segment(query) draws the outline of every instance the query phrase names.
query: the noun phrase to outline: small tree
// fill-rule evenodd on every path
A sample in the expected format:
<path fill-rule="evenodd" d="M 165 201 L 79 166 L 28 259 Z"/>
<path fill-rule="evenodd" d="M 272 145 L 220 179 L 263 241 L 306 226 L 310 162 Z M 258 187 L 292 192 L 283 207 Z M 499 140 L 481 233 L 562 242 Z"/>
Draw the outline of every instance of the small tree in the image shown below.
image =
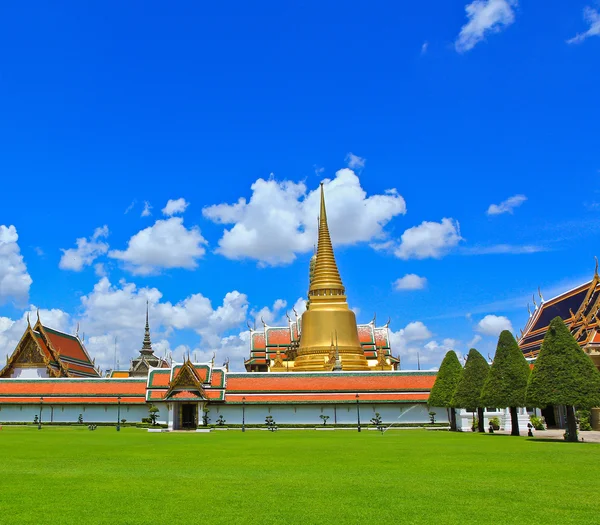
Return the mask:
<path fill-rule="evenodd" d="M 33 423 L 36 424 L 40 423 L 39 422 L 39 418 L 37 414 L 34 417 Z"/>
<path fill-rule="evenodd" d="M 151 405 L 149 409 L 149 418 L 152 425 L 156 425 L 157 423 L 157 418 L 159 414 L 159 409 L 153 405 Z"/>
<path fill-rule="evenodd" d="M 224 426 L 224 425 L 226 422 L 226 420 L 224 419 L 222 414 L 220 414 L 218 419 L 216 420 L 216 424 L 219 426 Z"/>
<path fill-rule="evenodd" d="M 481 402 L 481 393 L 490 368 L 486 360 L 477 350 L 473 348 L 469 352 L 465 367 L 457 386 L 452 402 L 453 406 L 465 408 L 468 412 L 478 412 L 477 420 L 479 432 L 485 432 L 484 423 L 484 414 L 483 405 Z"/>
<path fill-rule="evenodd" d="M 600 405 L 600 374 L 589 357 L 583 352 L 560 317 L 556 317 L 551 322 L 547 331 L 528 384 L 526 396 L 528 404 L 542 408 L 551 405 L 565 405 L 567 412 L 567 427 L 566 438 L 570 441 L 577 441 L 577 425 L 574 407 L 588 408 Z"/>
<path fill-rule="evenodd" d="M 517 408 L 525 406 L 525 394 L 530 372 L 529 366 L 512 334 L 505 329 L 500 335 L 494 359 L 481 394 L 481 406 L 510 407 L 512 431 L 510 435 L 519 436 L 518 417 Z"/>
<path fill-rule="evenodd" d="M 83 424 L 84 422 L 82 414 L 80 413 L 78 417 L 78 422 L 79 424 Z"/>
<path fill-rule="evenodd" d="M 205 408 L 203 410 L 202 421 L 203 419 L 203 425 L 206 426 L 209 424 L 210 420 L 209 414 L 211 409 Z"/>
<path fill-rule="evenodd" d="M 276 422 L 274 421 L 272 416 L 268 415 L 270 416 L 266 416 L 265 420 L 268 430 L 270 430 L 272 432 L 276 430 L 277 430 Z"/>
<path fill-rule="evenodd" d="M 380 413 L 376 412 L 374 417 L 370 420 L 372 424 L 376 426 L 377 429 L 383 432 L 384 428 L 384 427 Z"/>
<path fill-rule="evenodd" d="M 456 431 L 456 414 L 455 409 L 452 404 L 452 400 L 454 393 L 462 372 L 462 368 L 455 352 L 451 350 L 447 352 L 438 371 L 435 383 L 430 393 L 429 398 L 427 403 L 429 407 L 444 407 L 449 411 L 450 427 L 451 431 Z"/>
<path fill-rule="evenodd" d="M 330 417 L 330 416 L 321 414 L 319 417 L 322 419 L 324 427 L 327 423 L 327 421 Z"/>

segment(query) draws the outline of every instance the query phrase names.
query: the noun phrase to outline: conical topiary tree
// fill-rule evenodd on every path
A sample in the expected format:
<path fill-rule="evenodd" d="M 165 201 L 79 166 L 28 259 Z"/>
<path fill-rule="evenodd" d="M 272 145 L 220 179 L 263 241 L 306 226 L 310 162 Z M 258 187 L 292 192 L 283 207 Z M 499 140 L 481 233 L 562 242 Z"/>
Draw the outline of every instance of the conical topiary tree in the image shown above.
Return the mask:
<path fill-rule="evenodd" d="M 600 405 L 600 374 L 589 357 L 583 352 L 560 316 L 551 320 L 530 378 L 526 394 L 527 404 L 542 408 L 551 405 L 565 405 L 567 412 L 567 440 L 572 441 L 577 441 L 577 428 L 574 407 L 589 408 Z"/>
<path fill-rule="evenodd" d="M 478 411 L 478 428 L 479 432 L 485 432 L 483 417 L 484 417 L 484 406 L 481 402 L 481 393 L 489 372 L 489 365 L 485 359 L 476 349 L 472 348 L 469 352 L 465 366 L 453 397 L 452 404 L 455 407 L 461 407 L 471 412 Z"/>
<path fill-rule="evenodd" d="M 430 393 L 428 404 L 429 407 L 443 407 L 449 410 L 450 427 L 452 431 L 456 431 L 456 413 L 452 403 L 452 399 L 457 385 L 460 379 L 462 372 L 462 367 L 455 352 L 451 350 L 447 352 L 438 371 L 435 383 Z"/>
<path fill-rule="evenodd" d="M 481 402 L 483 406 L 504 407 L 510 407 L 512 430 L 510 435 L 519 436 L 518 417 L 517 408 L 525 405 L 525 395 L 530 371 L 529 366 L 514 337 L 508 330 L 501 332 L 492 366 L 484 385 L 481 396 Z"/>

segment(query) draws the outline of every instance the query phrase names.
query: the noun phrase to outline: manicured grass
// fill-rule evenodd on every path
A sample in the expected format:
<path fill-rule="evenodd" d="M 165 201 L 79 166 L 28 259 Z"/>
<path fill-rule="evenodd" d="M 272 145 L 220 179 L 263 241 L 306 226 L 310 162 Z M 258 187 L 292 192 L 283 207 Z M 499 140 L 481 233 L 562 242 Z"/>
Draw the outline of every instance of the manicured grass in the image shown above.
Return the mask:
<path fill-rule="evenodd" d="M 118 433 L 111 427 L 90 431 L 85 427 L 4 427 L 0 432 L 0 522 L 24 524 L 201 523 L 303 523 L 441 523 L 558 523 L 597 524 L 600 520 L 600 503 L 595 490 L 600 462 L 600 445 L 528 440 L 521 437 L 413 430 L 391 431 L 386 433 L 341 431 L 281 431 L 273 433 L 262 431 L 218 431 L 207 434 L 186 433 L 156 434 L 128 427 Z"/>

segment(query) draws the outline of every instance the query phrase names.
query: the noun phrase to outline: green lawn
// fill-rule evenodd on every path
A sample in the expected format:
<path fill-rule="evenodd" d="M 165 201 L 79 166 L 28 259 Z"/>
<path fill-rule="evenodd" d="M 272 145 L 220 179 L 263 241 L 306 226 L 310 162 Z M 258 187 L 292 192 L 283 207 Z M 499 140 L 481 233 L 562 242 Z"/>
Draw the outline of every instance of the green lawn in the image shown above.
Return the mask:
<path fill-rule="evenodd" d="M 207 434 L 188 433 L 154 434 L 141 429 L 102 427 L 91 433 L 86 427 L 4 427 L 0 432 L 0 523 L 37 524 L 66 523 L 90 524 L 135 523 L 304 523 L 496 523 L 600 523 L 600 502 L 596 491 L 600 461 L 600 445 L 539 441 L 518 437 L 410 430 L 379 432 L 253 431 L 218 431 Z"/>

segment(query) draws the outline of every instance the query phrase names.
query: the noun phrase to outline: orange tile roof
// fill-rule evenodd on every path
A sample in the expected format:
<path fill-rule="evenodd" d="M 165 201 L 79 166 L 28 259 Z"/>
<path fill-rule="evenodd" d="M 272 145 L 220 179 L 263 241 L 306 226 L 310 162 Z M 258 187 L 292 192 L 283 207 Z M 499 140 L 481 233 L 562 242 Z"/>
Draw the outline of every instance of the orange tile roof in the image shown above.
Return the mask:
<path fill-rule="evenodd" d="M 82 347 L 81 344 L 77 338 L 44 326 L 44 330 L 51 344 L 60 354 L 62 356 L 70 357 L 82 361 L 89 363 L 88 357 Z"/>
<path fill-rule="evenodd" d="M 434 373 L 422 373 L 408 374 L 399 372 L 381 373 L 377 372 L 357 373 L 307 374 L 291 372 L 292 373 L 276 374 L 249 373 L 243 374 L 229 374 L 227 378 L 227 394 L 238 391 L 251 392 L 274 392 L 341 391 L 372 391 L 417 390 L 431 390 L 436 378 Z"/>
<path fill-rule="evenodd" d="M 283 345 L 291 345 L 291 334 L 289 328 L 266 328 L 266 338 L 268 346 Z"/>
<path fill-rule="evenodd" d="M 162 387 L 169 386 L 171 370 L 169 369 L 162 369 L 158 370 L 150 370 L 149 387 L 151 388 L 158 387 Z"/>
<path fill-rule="evenodd" d="M 135 380 L 91 379 L 87 380 L 81 379 L 59 378 L 61 379 L 41 379 L 31 380 L 9 379 L 0 379 L 0 402 L 4 401 L 3 396 L 25 395 L 60 396 L 70 395 L 89 396 L 101 396 L 105 395 L 114 396 L 124 395 L 145 396 L 146 386 L 144 380 Z"/>

